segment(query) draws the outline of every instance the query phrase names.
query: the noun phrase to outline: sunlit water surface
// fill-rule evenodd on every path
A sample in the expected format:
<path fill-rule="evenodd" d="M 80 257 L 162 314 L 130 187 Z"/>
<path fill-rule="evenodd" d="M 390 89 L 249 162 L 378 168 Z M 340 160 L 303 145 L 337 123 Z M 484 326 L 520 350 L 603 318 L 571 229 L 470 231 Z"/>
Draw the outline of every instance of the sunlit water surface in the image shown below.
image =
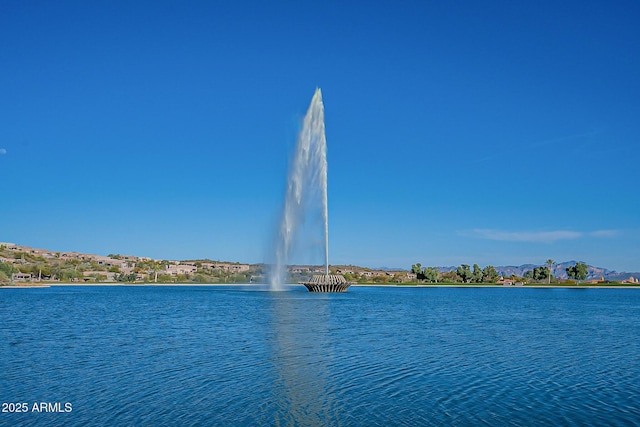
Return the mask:
<path fill-rule="evenodd" d="M 382 288 L 352 287 L 346 294 L 311 294 L 300 286 L 285 292 L 268 292 L 249 287 L 63 287 L 0 290 L 0 399 L 4 402 L 70 402 L 71 413 L 0 413 L 0 425 L 130 426 L 205 425 L 415 426 L 420 425 L 561 425 L 640 425 L 640 290 L 610 289 L 569 290 L 535 289 Z"/>

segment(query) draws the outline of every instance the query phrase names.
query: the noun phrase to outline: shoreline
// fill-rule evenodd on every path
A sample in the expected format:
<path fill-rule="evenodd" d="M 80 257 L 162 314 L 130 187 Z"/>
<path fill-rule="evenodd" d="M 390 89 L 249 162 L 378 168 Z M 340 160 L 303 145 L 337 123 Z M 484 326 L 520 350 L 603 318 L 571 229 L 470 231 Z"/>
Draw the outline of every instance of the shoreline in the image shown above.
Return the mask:
<path fill-rule="evenodd" d="M 0 289 L 37 289 L 55 287 L 172 287 L 254 287 L 258 288 L 263 287 L 268 287 L 268 284 L 235 283 L 126 283 L 106 282 L 96 283 L 84 282 L 82 283 L 57 283 L 25 284 L 0 286 Z M 539 285 L 510 286 L 486 284 L 354 284 L 350 287 L 406 288 L 493 288 L 516 289 L 640 289 L 639 285 L 556 285 Z M 300 284 L 292 283 L 284 286 L 296 286 Z"/>
<path fill-rule="evenodd" d="M 193 287 L 203 286 L 210 287 L 233 286 L 259 286 L 262 284 L 214 283 L 127 283 L 105 282 L 95 283 L 97 282 L 87 282 L 85 283 L 58 283 L 28 284 L 14 285 L 0 286 L 0 289 L 7 288 L 38 288 L 61 287 L 131 287 L 157 287 L 166 286 Z"/>
<path fill-rule="evenodd" d="M 404 285 L 380 284 L 356 284 L 350 286 L 357 287 L 387 287 L 410 288 L 494 288 L 517 289 L 592 289 L 640 289 L 640 285 L 560 285 L 539 285 L 541 284 L 518 286 L 510 286 L 487 284 L 408 284 Z"/>

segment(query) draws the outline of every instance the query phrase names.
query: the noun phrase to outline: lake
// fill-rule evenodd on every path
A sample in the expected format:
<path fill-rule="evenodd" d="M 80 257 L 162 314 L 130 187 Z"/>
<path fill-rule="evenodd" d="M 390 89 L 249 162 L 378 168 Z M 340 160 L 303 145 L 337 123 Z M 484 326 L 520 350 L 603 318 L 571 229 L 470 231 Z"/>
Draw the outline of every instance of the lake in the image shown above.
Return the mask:
<path fill-rule="evenodd" d="M 129 426 L 199 425 L 356 426 L 486 425 L 491 426 L 640 426 L 640 289 L 583 289 L 352 287 L 344 294 L 314 294 L 297 285 L 284 292 L 265 292 L 250 286 L 138 287 L 116 286 L 55 286 L 46 289 L 0 289 L 0 398 L 3 403 L 0 425 Z"/>

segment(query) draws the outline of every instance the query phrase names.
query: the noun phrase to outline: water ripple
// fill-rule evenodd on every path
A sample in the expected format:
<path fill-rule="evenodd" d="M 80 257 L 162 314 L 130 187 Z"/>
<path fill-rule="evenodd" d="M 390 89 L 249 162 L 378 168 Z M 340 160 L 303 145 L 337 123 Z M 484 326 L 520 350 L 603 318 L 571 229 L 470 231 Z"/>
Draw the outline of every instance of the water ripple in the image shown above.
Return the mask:
<path fill-rule="evenodd" d="M 598 290 L 576 293 L 529 290 L 405 289 L 356 288 L 343 295 L 316 295 L 295 291 L 274 293 L 215 288 L 53 288 L 38 290 L 4 290 L 0 302 L 1 365 L 0 392 L 4 400 L 73 402 L 71 414 L 1 414 L 0 425 L 309 425 L 313 426 L 394 425 L 561 425 L 640 425 L 640 292 L 629 290 Z"/>

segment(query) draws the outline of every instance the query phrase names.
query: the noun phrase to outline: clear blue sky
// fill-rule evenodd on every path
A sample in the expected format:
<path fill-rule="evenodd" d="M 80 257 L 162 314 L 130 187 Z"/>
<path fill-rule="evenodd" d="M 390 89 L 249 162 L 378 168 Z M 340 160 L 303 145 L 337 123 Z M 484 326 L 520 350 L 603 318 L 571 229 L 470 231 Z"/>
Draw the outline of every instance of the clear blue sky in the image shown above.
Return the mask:
<path fill-rule="evenodd" d="M 500 265 L 576 260 L 616 270 L 640 271 L 640 4 L 636 1 L 464 1 L 454 2 L 146 1 L 4 1 L 0 10 L 0 240 L 43 248 L 103 254 L 120 253 L 173 259 L 206 258 L 254 263 L 266 260 L 283 199 L 287 170 L 300 122 L 316 87 L 322 88 L 325 105 L 329 174 L 330 262 L 409 268 L 413 262 L 436 266 L 469 263 Z"/>

